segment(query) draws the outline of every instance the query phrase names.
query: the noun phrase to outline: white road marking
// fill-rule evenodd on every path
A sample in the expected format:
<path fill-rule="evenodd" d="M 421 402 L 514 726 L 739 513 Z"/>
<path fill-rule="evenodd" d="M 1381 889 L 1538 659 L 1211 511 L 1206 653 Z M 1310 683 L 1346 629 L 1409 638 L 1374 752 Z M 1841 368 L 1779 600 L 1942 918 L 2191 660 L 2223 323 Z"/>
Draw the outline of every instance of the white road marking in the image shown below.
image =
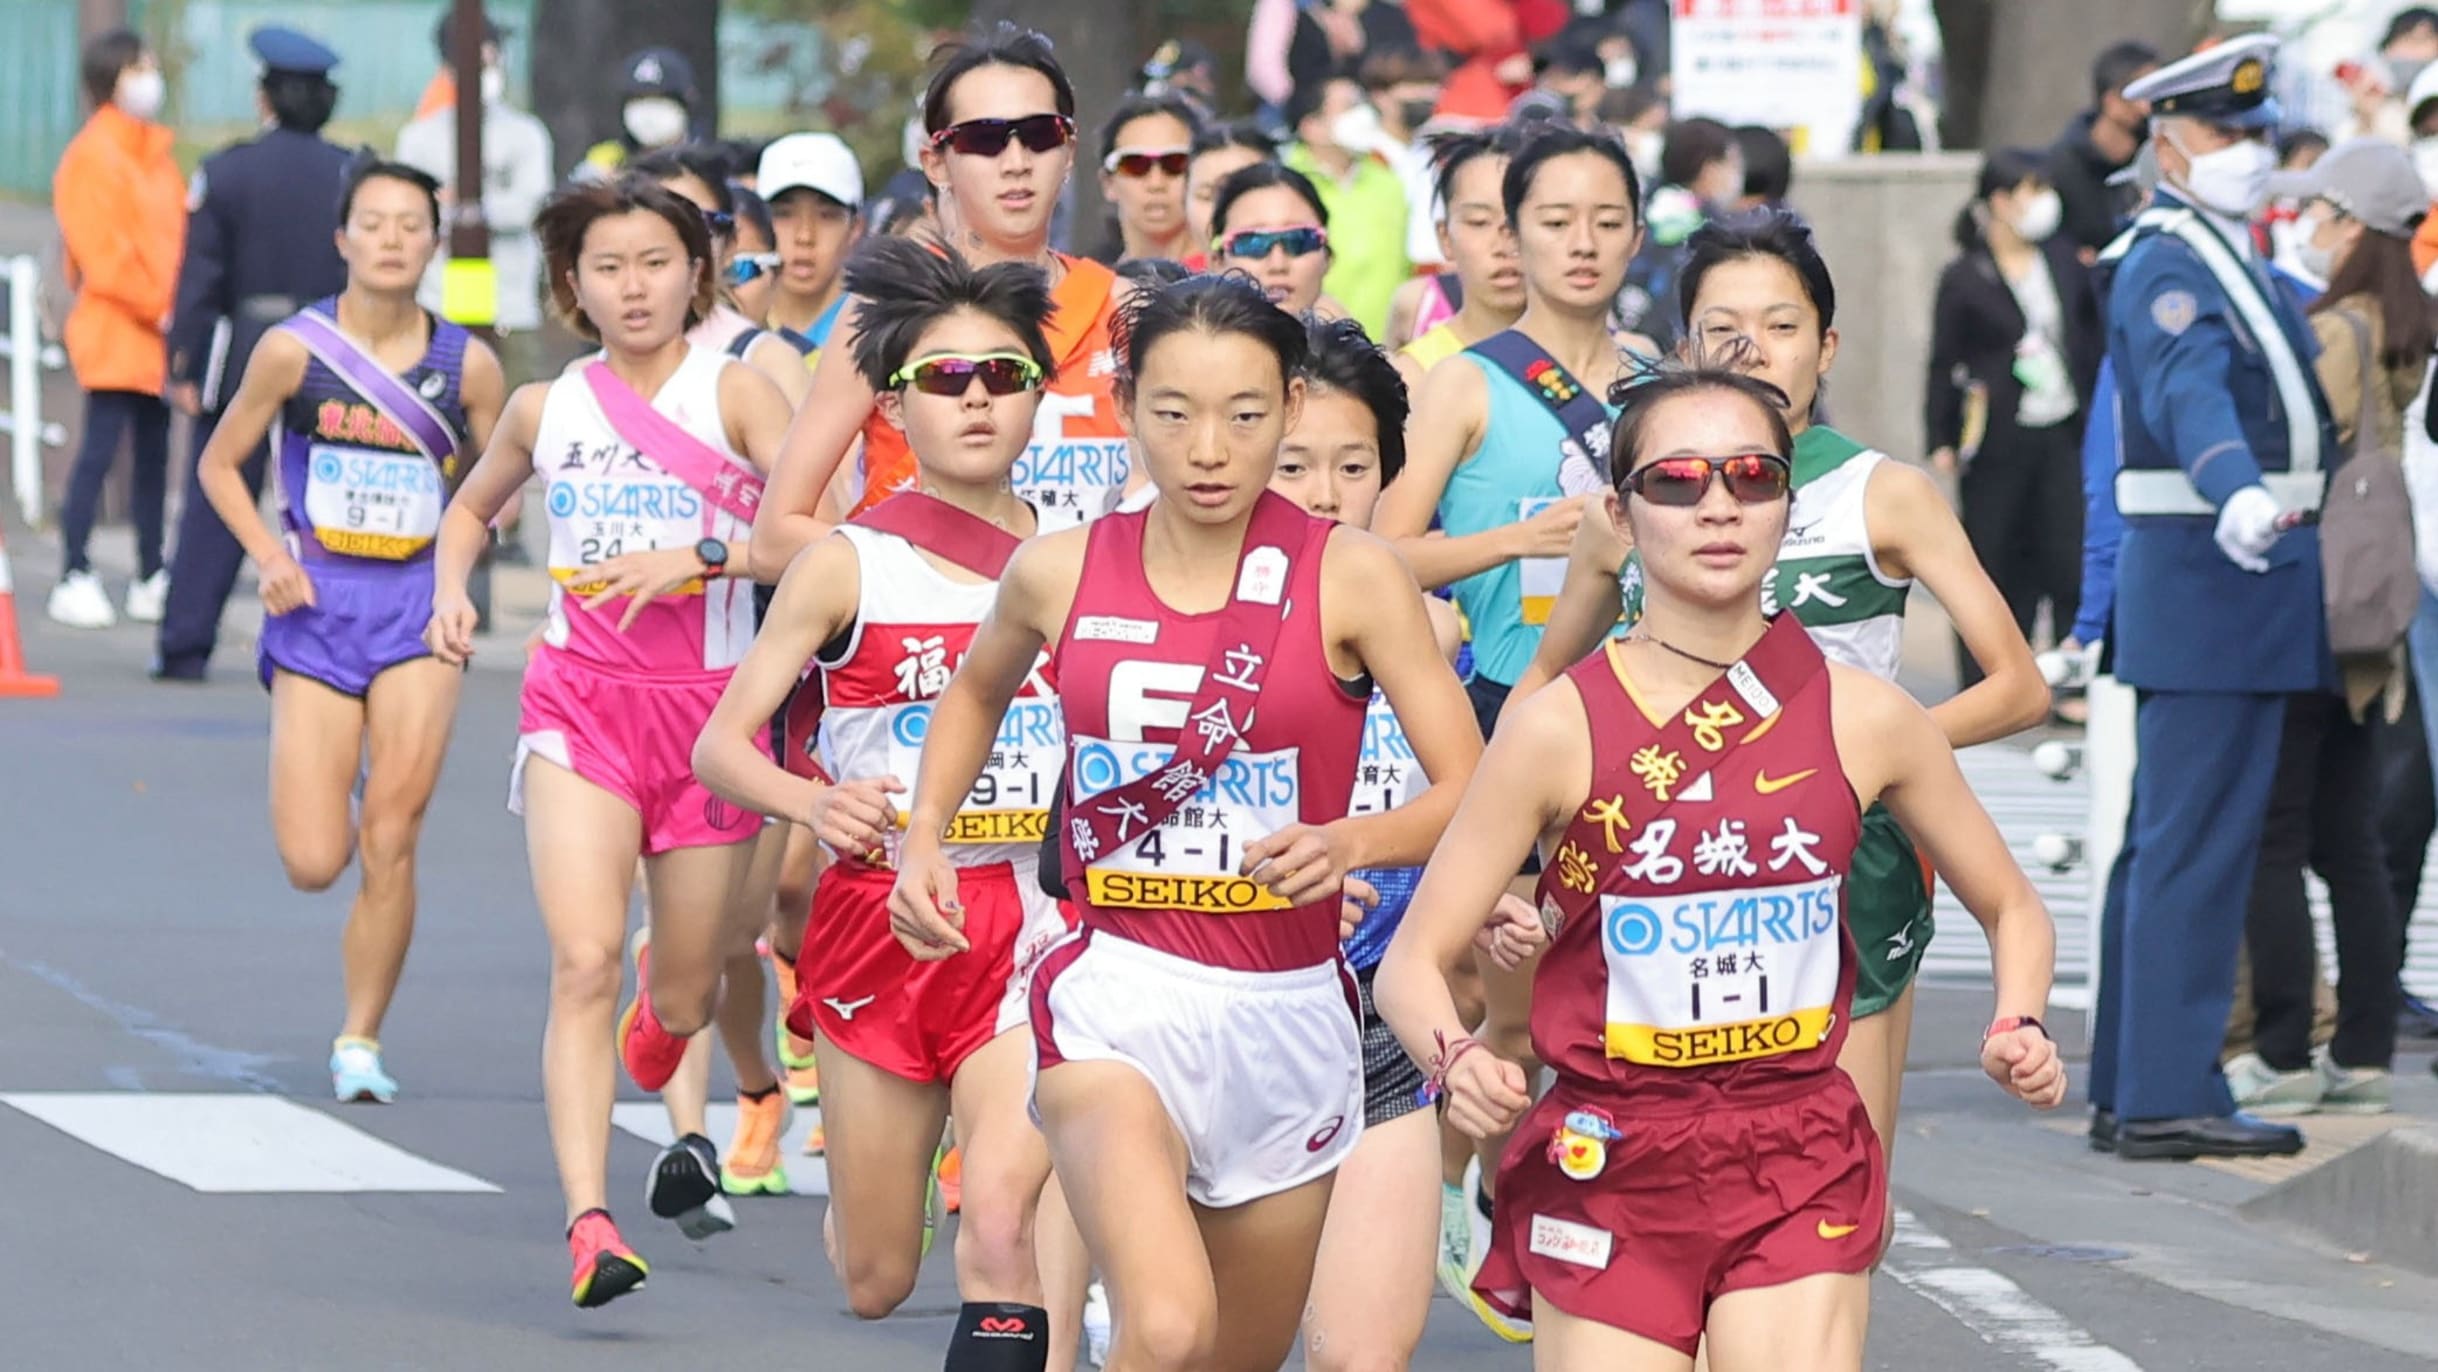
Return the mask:
<path fill-rule="evenodd" d="M 393 1146 L 321 1111 L 267 1094 L 117 1093 L 7 1093 L 0 1101 L 88 1145 L 202 1193 L 499 1193 L 500 1187 Z"/>
<path fill-rule="evenodd" d="M 2061 1372 L 2142 1372 L 2138 1363 L 2095 1338 L 1997 1272 L 1961 1261 L 1948 1241 L 1901 1208 L 1895 1212 L 1895 1233 L 1882 1268 L 1895 1280 L 1945 1311 L 1986 1343 Z"/>
<path fill-rule="evenodd" d="M 819 1116 L 818 1108 L 796 1108 L 782 1140 L 781 1163 L 787 1175 L 791 1195 L 828 1195 L 829 1183 L 825 1158 L 803 1156 L 802 1143 Z M 613 1106 L 612 1123 L 618 1129 L 659 1147 L 666 1147 L 676 1139 L 664 1108 L 659 1102 L 622 1102 Z M 734 1103 L 713 1103 L 705 1110 L 708 1136 L 722 1148 L 734 1135 L 738 1114 Z"/>

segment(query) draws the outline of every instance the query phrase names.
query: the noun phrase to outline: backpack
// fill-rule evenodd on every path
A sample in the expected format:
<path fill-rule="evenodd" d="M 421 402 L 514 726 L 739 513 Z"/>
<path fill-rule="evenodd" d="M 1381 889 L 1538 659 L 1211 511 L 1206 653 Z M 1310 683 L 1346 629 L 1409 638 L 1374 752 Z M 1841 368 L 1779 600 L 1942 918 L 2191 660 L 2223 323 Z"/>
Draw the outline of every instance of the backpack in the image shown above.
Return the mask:
<path fill-rule="evenodd" d="M 2415 565 L 2412 511 L 2400 456 L 2382 449 L 2375 423 L 2377 389 L 2384 385 L 2367 320 L 2349 311 L 2340 313 L 2354 332 L 2362 362 L 2362 394 L 2351 457 L 2330 472 L 2319 520 L 2326 614 L 2331 648 L 2338 657 L 2385 654 L 2403 640 L 2417 610 L 2422 592 Z"/>

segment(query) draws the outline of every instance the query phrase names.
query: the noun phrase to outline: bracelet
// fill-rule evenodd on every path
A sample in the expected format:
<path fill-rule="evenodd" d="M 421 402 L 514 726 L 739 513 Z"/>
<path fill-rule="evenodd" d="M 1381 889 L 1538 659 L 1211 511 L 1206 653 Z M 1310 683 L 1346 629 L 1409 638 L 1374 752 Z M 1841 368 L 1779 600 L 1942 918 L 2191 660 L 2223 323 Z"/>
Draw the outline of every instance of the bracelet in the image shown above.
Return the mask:
<path fill-rule="evenodd" d="M 1451 1043 L 1443 1031 L 1434 1031 L 1434 1040 L 1438 1049 L 1430 1062 L 1428 1080 L 1424 1089 L 1426 1102 L 1435 1101 L 1444 1094 L 1447 1074 L 1466 1052 L 1482 1046 L 1479 1040 L 1469 1035 L 1461 1035 Z"/>
<path fill-rule="evenodd" d="M 2040 1020 L 2030 1016 L 2011 1016 L 1995 1019 L 1985 1032 L 1983 1043 L 1995 1035 L 2025 1028 L 2038 1030 L 2044 1038 L 2053 1038 Z"/>

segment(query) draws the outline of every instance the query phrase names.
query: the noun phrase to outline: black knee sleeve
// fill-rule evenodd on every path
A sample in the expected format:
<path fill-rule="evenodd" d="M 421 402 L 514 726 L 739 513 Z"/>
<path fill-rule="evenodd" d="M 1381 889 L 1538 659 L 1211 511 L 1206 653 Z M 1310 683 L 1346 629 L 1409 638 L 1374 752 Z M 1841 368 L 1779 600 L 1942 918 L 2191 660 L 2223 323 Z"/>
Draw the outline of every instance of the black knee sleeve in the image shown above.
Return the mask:
<path fill-rule="evenodd" d="M 943 1366 L 944 1372 L 1046 1372 L 1048 1360 L 1046 1311 L 1040 1307 L 1002 1302 L 967 1302 L 962 1305 L 959 1320 Z"/>

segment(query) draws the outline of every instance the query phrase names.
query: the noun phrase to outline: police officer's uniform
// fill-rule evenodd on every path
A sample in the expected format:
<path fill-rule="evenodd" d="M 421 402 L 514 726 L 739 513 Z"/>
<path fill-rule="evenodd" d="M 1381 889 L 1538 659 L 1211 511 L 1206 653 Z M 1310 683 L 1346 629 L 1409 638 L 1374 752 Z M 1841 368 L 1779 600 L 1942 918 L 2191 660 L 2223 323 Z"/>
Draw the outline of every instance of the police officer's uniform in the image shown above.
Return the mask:
<path fill-rule="evenodd" d="M 2116 676 L 2138 690 L 2137 769 L 2125 845 L 2109 877 L 2090 1088 L 2096 1141 L 2127 1156 L 2282 1153 L 2300 1148 L 2298 1132 L 2237 1115 L 2217 1062 L 2289 694 L 2336 687 L 2323 610 L 2319 538 L 2311 522 L 2295 523 L 2257 556 L 2266 569 L 2249 571 L 2221 546 L 2220 529 L 2274 496 L 2284 524 L 2315 516 L 2325 481 L 2323 466 L 2343 456 L 2311 363 L 2318 345 L 2290 296 L 2270 278 L 2240 219 L 2212 212 L 2172 182 L 2103 259 L 2109 351 L 2119 382 L 2123 462 L 2114 490 L 2124 522 L 2111 640 Z M 2154 114 L 2249 130 L 2274 128 L 2278 112 L 2267 94 L 2274 39 L 2239 39 L 2173 64 L 2126 88 L 2127 98 L 2151 100 Z"/>
<path fill-rule="evenodd" d="M 193 180 L 185 251 L 168 342 L 172 381 L 197 385 L 202 411 L 193 449 L 199 457 L 262 335 L 306 304 L 344 289 L 346 274 L 334 242 L 349 153 L 312 132 L 275 128 L 207 157 Z M 164 679 L 201 680 L 214 646 L 220 619 L 244 558 L 242 551 L 190 474 L 153 671 Z M 340 58 L 325 45 L 293 30 L 268 26 L 252 33 L 249 44 L 268 73 L 326 78 Z M 241 468 L 250 493 L 260 497 L 268 443 L 256 446 Z"/>

